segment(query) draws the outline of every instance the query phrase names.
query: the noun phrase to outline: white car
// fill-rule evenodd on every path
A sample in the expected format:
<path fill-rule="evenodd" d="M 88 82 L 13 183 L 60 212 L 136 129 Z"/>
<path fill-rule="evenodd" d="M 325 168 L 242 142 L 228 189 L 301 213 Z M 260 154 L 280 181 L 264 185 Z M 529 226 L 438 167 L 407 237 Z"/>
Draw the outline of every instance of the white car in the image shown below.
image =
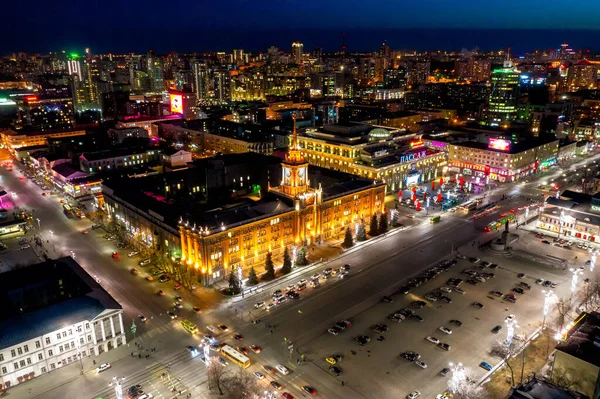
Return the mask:
<path fill-rule="evenodd" d="M 275 307 L 276 307 L 276 303 L 272 302 L 268 304 L 265 309 L 268 311 L 269 311 Z"/>
<path fill-rule="evenodd" d="M 436 338 L 431 336 L 427 336 L 425 339 L 430 342 L 437 345 L 438 344 L 440 343 L 439 339 Z"/>
<path fill-rule="evenodd" d="M 413 392 L 407 395 L 406 398 L 407 399 L 415 399 L 421 396 L 421 393 L 418 391 L 413 391 Z"/>
<path fill-rule="evenodd" d="M 138 252 L 137 251 L 133 251 L 129 253 L 128 252 L 128 257 L 133 257 L 138 255 Z"/>
<path fill-rule="evenodd" d="M 111 364 L 109 363 L 104 363 L 102 364 L 96 368 L 96 372 L 99 373 L 109 369 L 110 367 L 111 369 Z"/>
<path fill-rule="evenodd" d="M 428 295 L 425 295 L 425 299 L 426 299 L 432 302 L 436 302 L 437 301 L 437 297 L 434 296 L 430 294 L 426 294 Z"/>
<path fill-rule="evenodd" d="M 417 359 L 414 363 L 418 366 L 423 369 L 426 369 L 427 367 L 426 363 L 422 362 L 418 360 Z"/>
<path fill-rule="evenodd" d="M 452 330 L 451 330 L 447 328 L 442 326 L 442 327 L 439 328 L 439 331 L 441 331 L 445 333 L 446 334 L 450 335 L 452 334 Z"/>
<path fill-rule="evenodd" d="M 306 279 L 301 279 L 298 283 L 298 285 L 306 284 L 307 280 L 306 282 Z"/>
<path fill-rule="evenodd" d="M 507 321 L 512 321 L 516 316 L 513 314 L 508 315 L 505 319 Z"/>
<path fill-rule="evenodd" d="M 441 286 L 440 290 L 447 293 L 451 293 L 452 291 L 452 289 L 448 287 L 444 287 L 446 286 L 442 287 Z"/>
<path fill-rule="evenodd" d="M 286 367 L 282 365 L 276 365 L 275 367 L 280 373 L 284 375 L 288 375 L 290 372 L 290 370 Z"/>
<path fill-rule="evenodd" d="M 263 301 L 256 303 L 254 306 L 255 309 L 263 308 L 265 305 L 266 304 Z"/>
<path fill-rule="evenodd" d="M 206 327 L 210 332 L 215 333 L 215 334 L 219 332 L 219 330 L 215 327 L 211 325 L 207 325 Z"/>
<path fill-rule="evenodd" d="M 265 378 L 264 374 L 258 371 L 257 371 L 253 373 L 255 377 L 259 379 L 260 380 L 264 379 Z"/>
<path fill-rule="evenodd" d="M 455 287 L 454 290 L 454 291 L 459 293 L 463 295 L 466 293 L 463 289 L 459 287 Z"/>
<path fill-rule="evenodd" d="M 296 286 L 294 284 L 290 284 L 292 285 L 288 285 L 286 288 L 286 291 L 291 291 L 296 289 Z"/>

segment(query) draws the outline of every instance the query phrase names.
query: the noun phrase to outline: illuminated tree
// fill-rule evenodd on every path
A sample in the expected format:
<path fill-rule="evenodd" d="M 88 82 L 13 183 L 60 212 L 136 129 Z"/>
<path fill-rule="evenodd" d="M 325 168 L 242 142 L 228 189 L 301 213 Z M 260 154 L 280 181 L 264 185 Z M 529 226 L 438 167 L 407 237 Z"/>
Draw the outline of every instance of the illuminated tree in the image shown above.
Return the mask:
<path fill-rule="evenodd" d="M 347 227 L 345 233 L 345 237 L 343 242 L 342 245 L 343 248 L 347 249 L 353 246 L 354 244 L 352 234 L 349 227 Z"/>
<path fill-rule="evenodd" d="M 239 290 L 240 286 L 240 282 L 236 273 L 233 267 L 231 267 L 231 269 L 229 277 L 229 287 L 232 291 L 236 292 Z"/>
<path fill-rule="evenodd" d="M 295 265 L 298 266 L 303 266 L 308 264 L 308 262 L 306 256 L 306 247 L 302 246 L 302 247 L 297 248 Z"/>
<path fill-rule="evenodd" d="M 364 225 L 362 222 L 358 224 L 356 235 L 356 240 L 360 242 L 364 241 L 367 239 L 366 234 L 366 230 Z"/>
<path fill-rule="evenodd" d="M 283 265 L 281 270 L 283 274 L 287 274 L 291 272 L 292 268 L 292 264 L 290 255 L 287 247 L 286 246 L 284 253 Z"/>

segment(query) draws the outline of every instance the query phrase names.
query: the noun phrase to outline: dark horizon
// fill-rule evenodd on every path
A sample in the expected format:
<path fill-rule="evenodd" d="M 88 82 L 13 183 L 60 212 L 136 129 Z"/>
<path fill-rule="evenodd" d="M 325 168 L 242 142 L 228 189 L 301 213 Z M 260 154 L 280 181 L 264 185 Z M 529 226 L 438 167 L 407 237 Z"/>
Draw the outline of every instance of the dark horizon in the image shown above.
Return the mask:
<path fill-rule="evenodd" d="M 593 53 L 600 52 L 600 30 L 550 29 L 497 29 L 437 28 L 376 29 L 363 28 L 359 29 L 250 29 L 233 31 L 229 29 L 220 28 L 207 30 L 176 30 L 178 38 L 170 36 L 151 37 L 139 31 L 125 32 L 118 30 L 95 32 L 91 29 L 74 36 L 68 29 L 57 35 L 32 38 L 22 37 L 18 43 L 5 41 L 0 47 L 3 54 L 20 52 L 45 54 L 64 50 L 68 52 L 82 52 L 87 46 L 95 53 L 143 53 L 151 49 L 161 54 L 173 51 L 180 53 L 230 51 L 234 48 L 241 48 L 250 52 L 265 52 L 269 46 L 273 45 L 288 52 L 293 40 L 298 40 L 304 44 L 304 51 L 311 51 L 315 48 L 321 48 L 326 52 L 338 51 L 342 43 L 342 33 L 346 34 L 346 44 L 348 52 L 376 52 L 384 41 L 394 50 L 432 51 L 437 50 L 448 51 L 478 48 L 482 51 L 491 51 L 511 48 L 511 52 L 517 56 L 537 50 L 555 49 L 566 42 L 575 50 L 589 50 Z"/>

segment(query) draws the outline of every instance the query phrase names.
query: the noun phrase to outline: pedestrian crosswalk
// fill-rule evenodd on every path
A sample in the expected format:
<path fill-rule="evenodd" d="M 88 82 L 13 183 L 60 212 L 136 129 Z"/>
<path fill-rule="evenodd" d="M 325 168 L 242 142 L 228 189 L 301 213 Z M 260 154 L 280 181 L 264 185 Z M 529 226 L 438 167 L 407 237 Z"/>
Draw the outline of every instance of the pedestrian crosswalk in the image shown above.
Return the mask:
<path fill-rule="evenodd" d="M 177 323 L 174 321 L 169 322 L 171 323 L 167 323 L 157 327 L 147 332 L 136 337 L 136 339 L 140 341 L 140 342 L 144 342 L 144 340 L 147 340 L 157 336 L 171 331 L 175 327 Z"/>

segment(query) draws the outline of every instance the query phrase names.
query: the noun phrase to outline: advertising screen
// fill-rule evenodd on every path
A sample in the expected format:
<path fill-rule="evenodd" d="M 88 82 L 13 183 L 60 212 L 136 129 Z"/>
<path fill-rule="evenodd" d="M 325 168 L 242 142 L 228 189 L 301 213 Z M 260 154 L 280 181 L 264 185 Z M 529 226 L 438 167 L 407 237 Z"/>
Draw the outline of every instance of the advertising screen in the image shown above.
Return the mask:
<path fill-rule="evenodd" d="M 170 111 L 173 113 L 183 114 L 183 99 L 181 94 L 170 94 Z"/>
<path fill-rule="evenodd" d="M 510 148 L 510 140 L 501 139 L 493 138 L 489 138 L 488 148 L 497 150 L 502 151 L 508 151 Z"/>

